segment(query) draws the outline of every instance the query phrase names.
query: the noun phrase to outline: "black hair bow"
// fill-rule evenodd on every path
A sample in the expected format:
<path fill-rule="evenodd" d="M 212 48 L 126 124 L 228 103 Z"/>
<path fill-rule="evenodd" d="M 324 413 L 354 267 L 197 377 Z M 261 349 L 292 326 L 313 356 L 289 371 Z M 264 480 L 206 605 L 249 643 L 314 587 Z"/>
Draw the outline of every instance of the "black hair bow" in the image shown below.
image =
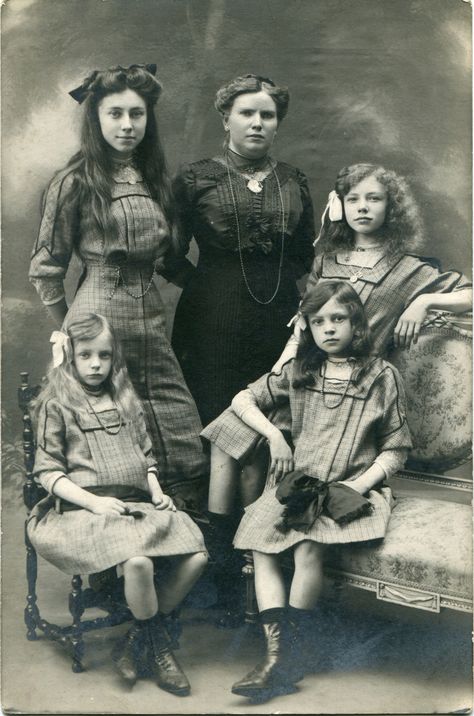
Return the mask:
<path fill-rule="evenodd" d="M 74 100 L 81 104 L 86 98 L 91 86 L 99 74 L 99 70 L 94 70 L 89 76 L 85 78 L 81 84 L 76 88 L 70 91 L 69 94 Z M 119 66 L 117 69 L 127 72 L 135 68 L 145 69 L 149 73 L 154 76 L 156 75 L 157 66 L 154 62 L 150 64 L 133 64 L 126 68 Z"/>

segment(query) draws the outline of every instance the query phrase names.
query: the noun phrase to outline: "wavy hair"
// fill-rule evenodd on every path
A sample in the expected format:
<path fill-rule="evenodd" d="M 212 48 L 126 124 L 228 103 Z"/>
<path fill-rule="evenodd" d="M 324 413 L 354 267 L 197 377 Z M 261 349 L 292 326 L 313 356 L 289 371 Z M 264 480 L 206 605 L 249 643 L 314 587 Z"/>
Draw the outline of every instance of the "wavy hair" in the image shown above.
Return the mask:
<path fill-rule="evenodd" d="M 403 177 L 379 165 L 361 163 L 342 168 L 336 179 L 335 190 L 342 203 L 344 211 L 344 197 L 351 191 L 353 187 L 366 178 L 373 176 L 387 190 L 387 205 L 385 221 L 380 230 L 380 235 L 386 243 L 388 255 L 418 251 L 423 246 L 424 232 L 423 225 L 418 207 L 407 182 Z M 327 212 L 324 220 L 317 246 L 317 253 L 334 253 L 340 250 L 346 250 L 354 247 L 354 231 L 348 226 L 343 210 L 343 218 L 339 221 L 330 221 Z"/>
<path fill-rule="evenodd" d="M 235 78 L 221 87 L 217 91 L 214 105 L 217 110 L 223 117 L 227 117 L 237 96 L 247 93 L 257 93 L 263 90 L 275 101 L 278 124 L 282 121 L 287 114 L 289 103 L 289 93 L 287 88 L 282 86 L 277 86 L 271 79 L 252 74 L 240 76 Z"/>
<path fill-rule="evenodd" d="M 356 291 L 347 282 L 339 280 L 320 280 L 313 289 L 305 295 L 300 307 L 300 312 L 307 321 L 309 317 L 319 311 L 332 297 L 348 311 L 353 329 L 353 337 L 350 348 L 350 357 L 359 359 L 353 377 L 355 381 L 359 380 L 369 359 L 372 347 L 372 339 L 364 307 Z M 313 385 L 315 381 L 314 374 L 327 358 L 327 354 L 316 345 L 308 325 L 301 335 L 296 356 L 293 383 L 294 389 Z"/>
<path fill-rule="evenodd" d="M 141 403 L 131 383 L 123 356 L 120 344 L 106 318 L 99 314 L 86 313 L 68 321 L 67 317 L 63 330 L 70 342 L 70 348 L 65 351 L 63 362 L 57 367 L 50 365 L 44 384 L 39 394 L 32 404 L 33 416 L 37 419 L 39 412 L 44 404 L 50 399 L 54 399 L 64 406 L 79 414 L 88 409 L 86 394 L 80 383 L 74 363 L 74 345 L 79 341 L 91 341 L 104 332 L 110 338 L 112 345 L 112 364 L 110 373 L 105 382 L 104 386 L 116 404 L 119 411 L 123 418 L 127 420 L 134 420 L 142 411 Z"/>
<path fill-rule="evenodd" d="M 123 92 L 128 89 L 135 91 L 145 102 L 147 110 L 147 122 L 144 137 L 136 149 L 135 160 L 152 197 L 160 206 L 169 224 L 173 227 L 174 215 L 171 185 L 154 109 L 161 92 L 161 86 L 157 79 L 141 65 L 132 65 L 128 68 L 117 66 L 101 71 L 94 71 L 83 83 L 85 99 L 81 133 L 81 148 L 69 161 L 68 166 L 74 165 L 74 181 L 70 191 L 70 199 L 76 199 L 78 194 L 81 202 L 90 207 L 90 214 L 105 236 L 105 240 L 117 230 L 110 213 L 112 177 L 114 167 L 108 145 L 102 134 L 98 112 L 99 105 L 102 99 L 110 94 Z"/>

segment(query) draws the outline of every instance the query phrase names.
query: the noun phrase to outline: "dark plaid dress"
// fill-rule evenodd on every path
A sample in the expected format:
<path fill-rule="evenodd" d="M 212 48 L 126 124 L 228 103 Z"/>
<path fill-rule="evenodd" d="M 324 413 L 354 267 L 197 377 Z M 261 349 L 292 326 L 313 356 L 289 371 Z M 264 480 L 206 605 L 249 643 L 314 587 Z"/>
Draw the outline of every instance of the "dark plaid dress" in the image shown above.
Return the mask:
<path fill-rule="evenodd" d="M 405 414 L 405 398 L 401 380 L 395 368 L 383 360 L 374 358 L 358 382 L 324 381 L 321 368 L 316 375 L 314 385 L 296 389 L 292 387 L 294 360 L 284 365 L 281 373 L 264 375 L 248 388 L 259 408 L 265 412 L 281 405 L 289 405 L 291 413 L 291 432 L 294 445 L 295 469 L 326 482 L 357 479 L 378 459 L 390 454 L 390 465 L 393 470 L 403 467 L 411 442 Z M 284 507 L 275 497 L 276 487 L 268 487 L 258 500 L 247 507 L 233 543 L 240 549 L 250 549 L 268 553 L 279 553 L 306 539 L 322 543 L 346 543 L 381 538 L 385 535 L 393 503 L 390 487 L 382 486 L 380 490 L 371 489 L 366 496 L 372 504 L 372 513 L 341 526 L 323 513 L 306 533 L 291 528 L 286 534 L 278 529 Z M 207 430 L 208 439 L 214 440 L 210 425 Z"/>
<path fill-rule="evenodd" d="M 84 508 L 61 513 L 52 508 L 44 514 L 44 504 L 39 503 L 29 517 L 28 534 L 37 552 L 67 574 L 87 574 L 99 572 L 135 556 L 170 556 L 205 551 L 201 532 L 188 515 L 181 511 L 157 510 L 152 504 L 144 502 L 127 502 L 127 507 L 142 512 L 142 518 L 117 514 L 97 515 Z M 148 492 L 147 471 L 156 465 L 143 416 L 137 419 L 125 421 L 117 434 L 113 434 L 120 426 L 117 409 L 100 410 L 100 422 L 92 411 L 76 413 L 54 400 L 49 400 L 40 412 L 37 429 L 37 446 L 34 470 L 45 489 L 54 495 L 54 484 L 61 476 L 65 476 L 82 488 L 101 486 L 129 486 Z"/>
<path fill-rule="evenodd" d="M 247 179 L 232 168 L 230 170 L 235 207 L 229 183 L 229 175 L 223 157 L 199 161 L 183 168 L 175 180 L 175 197 L 181 222 L 180 249 L 175 257 L 169 257 L 164 276 L 184 288 L 175 315 L 172 344 L 205 426 L 223 411 L 236 393 L 267 370 L 279 356 L 290 334 L 286 325 L 297 308 L 300 298 L 296 280 L 310 270 L 313 257 L 314 222 L 312 204 L 305 175 L 289 165 L 275 161 L 275 170 L 265 178 L 261 194 L 252 193 L 247 187 Z M 238 216 L 244 270 L 251 290 L 260 301 L 270 299 L 278 285 L 278 290 L 273 300 L 264 306 L 253 299 L 245 285 L 239 252 L 235 208 Z M 185 257 L 194 236 L 199 248 L 199 260 L 196 268 Z M 284 241 L 280 280 L 278 284 L 283 230 Z"/>
<path fill-rule="evenodd" d="M 307 282 L 306 291 L 310 290 L 321 280 L 338 279 L 350 282 L 359 295 L 364 306 L 374 342 L 374 353 L 384 356 L 389 348 L 394 329 L 400 316 L 407 307 L 418 295 L 426 293 L 446 293 L 470 287 L 471 283 L 465 275 L 456 271 L 441 271 L 435 260 L 412 255 L 398 255 L 390 257 L 382 257 L 373 268 L 360 268 L 343 263 L 342 258 L 335 255 L 317 255 Z M 229 407 L 215 420 L 220 429 L 214 443 L 225 452 L 229 453 L 242 462 L 248 460 L 260 438 L 258 434 L 237 417 Z M 280 429 L 289 429 L 289 414 L 287 409 L 279 408 L 272 413 L 272 422 Z M 227 435 L 232 436 L 229 444 L 226 439 Z M 207 430 L 202 435 L 207 436 Z"/>
<path fill-rule="evenodd" d="M 74 250 L 84 265 L 83 277 L 68 314 L 69 319 L 86 312 L 100 313 L 108 319 L 122 345 L 130 377 L 144 407 L 147 425 L 160 471 L 160 479 L 170 494 L 178 493 L 190 502 L 195 502 L 208 476 L 208 469 L 199 434 L 202 427 L 196 407 L 183 378 L 181 370 L 166 335 L 165 308 L 153 278 L 155 266 L 159 266 L 170 245 L 169 230 L 159 206 L 151 199 L 144 183 L 114 183 L 111 212 L 118 228 L 117 235 L 107 241 L 70 191 L 74 181 L 74 168 L 59 173 L 52 181 L 45 196 L 42 221 L 30 264 L 30 278 L 45 305 L 54 303 L 64 295 L 63 281 Z"/>

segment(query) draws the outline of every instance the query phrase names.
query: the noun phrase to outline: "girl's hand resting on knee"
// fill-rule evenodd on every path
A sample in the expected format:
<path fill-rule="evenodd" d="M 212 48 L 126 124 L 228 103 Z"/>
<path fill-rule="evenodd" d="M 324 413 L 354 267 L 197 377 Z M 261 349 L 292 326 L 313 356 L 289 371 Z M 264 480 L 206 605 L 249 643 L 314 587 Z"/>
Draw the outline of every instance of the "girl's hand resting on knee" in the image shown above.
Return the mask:
<path fill-rule="evenodd" d="M 152 496 L 152 502 L 157 510 L 167 510 L 176 511 L 176 507 L 173 502 L 172 498 L 168 495 L 161 493 L 163 494 L 156 494 Z"/>
<path fill-rule="evenodd" d="M 274 434 L 268 439 L 271 458 L 270 473 L 275 477 L 276 481 L 282 478 L 285 474 L 294 470 L 294 462 L 292 450 L 279 430 L 276 430 Z"/>
<path fill-rule="evenodd" d="M 113 497 L 103 497 L 95 496 L 90 508 L 91 511 L 95 514 L 125 514 L 127 510 L 127 507 L 125 503 L 118 499 Z"/>

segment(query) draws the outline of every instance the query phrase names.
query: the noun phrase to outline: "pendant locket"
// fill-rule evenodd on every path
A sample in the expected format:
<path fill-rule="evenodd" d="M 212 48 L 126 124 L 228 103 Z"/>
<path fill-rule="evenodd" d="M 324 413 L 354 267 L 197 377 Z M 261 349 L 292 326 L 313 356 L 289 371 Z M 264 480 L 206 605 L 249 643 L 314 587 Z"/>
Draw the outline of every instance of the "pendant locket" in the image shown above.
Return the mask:
<path fill-rule="evenodd" d="M 263 186 L 261 182 L 254 178 L 251 178 L 247 183 L 247 188 L 251 191 L 256 194 L 261 192 L 263 188 Z"/>

